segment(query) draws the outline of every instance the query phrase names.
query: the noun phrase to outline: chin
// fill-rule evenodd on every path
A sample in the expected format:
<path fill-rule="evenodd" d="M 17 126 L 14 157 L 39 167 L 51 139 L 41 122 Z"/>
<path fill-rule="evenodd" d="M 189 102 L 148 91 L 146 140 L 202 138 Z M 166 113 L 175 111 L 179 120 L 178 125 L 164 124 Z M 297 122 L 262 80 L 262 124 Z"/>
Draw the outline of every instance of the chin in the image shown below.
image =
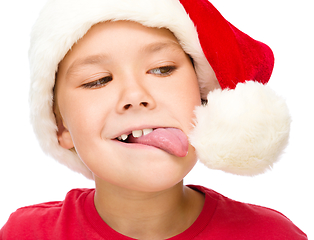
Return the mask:
<path fill-rule="evenodd" d="M 165 151 L 154 149 L 154 151 L 138 151 L 128 150 L 127 152 L 121 151 L 110 159 L 104 159 L 101 161 L 98 159 L 91 164 L 87 164 L 89 168 L 100 181 L 96 184 L 100 185 L 101 183 L 108 184 L 131 190 L 143 192 L 156 192 L 168 189 L 180 183 L 183 179 L 191 170 L 197 162 L 197 158 L 193 147 L 190 144 L 188 154 L 184 157 L 179 157 L 166 153 Z M 113 151 L 112 154 L 117 153 L 117 151 Z M 107 154 L 112 156 L 110 153 Z"/>
<path fill-rule="evenodd" d="M 177 158 L 175 162 L 170 163 L 161 165 L 152 169 L 147 169 L 143 171 L 138 171 L 137 176 L 133 179 L 133 183 L 126 186 L 126 187 L 136 191 L 147 192 L 158 192 L 163 191 L 169 189 L 173 187 L 182 181 L 185 176 L 190 172 L 196 163 L 198 159 L 188 160 L 183 158 L 189 158 L 188 157 L 181 158 Z M 186 161 L 183 166 L 180 161 Z M 130 179 L 128 181 L 130 184 Z"/>

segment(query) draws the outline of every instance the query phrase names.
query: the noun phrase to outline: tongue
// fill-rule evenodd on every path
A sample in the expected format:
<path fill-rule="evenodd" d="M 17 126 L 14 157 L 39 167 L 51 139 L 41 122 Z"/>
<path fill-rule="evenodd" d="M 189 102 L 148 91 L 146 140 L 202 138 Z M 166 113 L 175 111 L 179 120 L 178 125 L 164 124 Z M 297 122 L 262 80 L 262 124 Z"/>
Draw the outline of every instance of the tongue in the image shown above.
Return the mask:
<path fill-rule="evenodd" d="M 179 157 L 183 157 L 187 155 L 188 151 L 188 147 L 189 145 L 187 137 L 182 131 L 176 128 L 157 128 L 152 132 L 144 136 L 138 137 L 140 138 L 134 138 L 131 134 L 127 140 L 131 143 L 140 143 L 140 144 L 152 146 L 163 150 L 171 154 Z"/>

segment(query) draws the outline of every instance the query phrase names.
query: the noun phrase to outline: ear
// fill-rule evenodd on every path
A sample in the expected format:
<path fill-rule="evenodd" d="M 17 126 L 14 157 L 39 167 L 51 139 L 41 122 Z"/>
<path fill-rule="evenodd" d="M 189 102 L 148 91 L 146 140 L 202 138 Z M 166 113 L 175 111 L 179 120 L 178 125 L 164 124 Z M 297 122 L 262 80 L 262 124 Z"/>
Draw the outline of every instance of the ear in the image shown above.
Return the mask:
<path fill-rule="evenodd" d="M 66 149 L 70 149 L 74 147 L 74 146 L 71 135 L 66 126 L 64 126 L 64 124 L 62 120 L 61 120 L 57 122 L 58 128 L 57 136 L 58 140 L 60 146 Z"/>

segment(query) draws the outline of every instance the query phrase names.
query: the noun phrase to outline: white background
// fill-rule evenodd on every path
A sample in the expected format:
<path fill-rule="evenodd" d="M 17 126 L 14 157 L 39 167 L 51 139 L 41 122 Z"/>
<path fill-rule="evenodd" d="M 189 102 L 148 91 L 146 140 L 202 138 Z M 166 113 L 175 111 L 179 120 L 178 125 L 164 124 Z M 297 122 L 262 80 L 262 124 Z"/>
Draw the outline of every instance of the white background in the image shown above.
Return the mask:
<path fill-rule="evenodd" d="M 213 189 L 233 199 L 265 206 L 276 209 L 284 214 L 308 235 L 309 239 L 314 239 L 314 193 L 313 189 L 314 181 L 313 163 L 314 133 L 314 96 L 313 91 L 314 83 L 314 26 L 313 3 L 309 0 L 292 1 L 272 0 L 255 1 L 249 0 L 212 0 L 212 2 L 228 20 L 240 29 L 255 38 L 268 44 L 273 49 L 276 59 L 275 69 L 269 85 L 278 93 L 286 98 L 293 120 L 291 128 L 291 134 L 290 143 L 280 162 L 275 165 L 273 170 L 254 178 L 235 176 L 217 171 L 209 170 L 200 164 L 186 177 L 185 183 L 200 184 Z M 0 75 L 0 108 L 1 112 L 0 177 L 0 227 L 5 223 L 11 212 L 20 207 L 27 205 L 48 201 L 62 200 L 67 192 L 72 188 L 93 187 L 93 182 L 69 170 L 43 154 L 35 138 L 29 123 L 28 95 L 29 75 L 27 54 L 29 43 L 29 35 L 31 27 L 37 17 L 39 11 L 44 4 L 44 0 L 14 0 L 10 1 L 1 1 L 0 6 Z"/>

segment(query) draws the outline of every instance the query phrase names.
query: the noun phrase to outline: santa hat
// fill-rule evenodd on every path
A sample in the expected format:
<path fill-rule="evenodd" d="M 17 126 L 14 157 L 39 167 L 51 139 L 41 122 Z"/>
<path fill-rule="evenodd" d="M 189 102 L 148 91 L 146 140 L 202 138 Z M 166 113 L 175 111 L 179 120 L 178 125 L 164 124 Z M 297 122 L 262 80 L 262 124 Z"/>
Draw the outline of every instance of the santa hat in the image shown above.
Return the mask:
<path fill-rule="evenodd" d="M 43 150 L 63 164 L 91 179 L 92 175 L 74 151 L 66 150 L 58 144 L 56 120 L 53 111 L 53 90 L 55 82 L 55 76 L 60 62 L 75 43 L 95 24 L 106 21 L 128 20 L 137 22 L 148 27 L 167 28 L 175 35 L 185 52 L 192 57 L 199 83 L 202 98 L 208 100 L 208 104 L 196 108 L 195 128 L 189 136 L 191 144 L 195 147 L 199 159 L 208 167 L 242 175 L 252 175 L 261 173 L 272 166 L 287 144 L 289 133 L 290 119 L 288 111 L 284 101 L 265 85 L 271 76 L 274 62 L 273 54 L 270 48 L 264 44 L 253 39 L 236 28 L 231 24 L 206 0 L 87 0 L 48 0 L 33 28 L 29 53 L 31 73 L 30 104 L 31 118 L 35 133 Z M 213 79 L 217 79 L 222 89 L 209 92 Z"/>

